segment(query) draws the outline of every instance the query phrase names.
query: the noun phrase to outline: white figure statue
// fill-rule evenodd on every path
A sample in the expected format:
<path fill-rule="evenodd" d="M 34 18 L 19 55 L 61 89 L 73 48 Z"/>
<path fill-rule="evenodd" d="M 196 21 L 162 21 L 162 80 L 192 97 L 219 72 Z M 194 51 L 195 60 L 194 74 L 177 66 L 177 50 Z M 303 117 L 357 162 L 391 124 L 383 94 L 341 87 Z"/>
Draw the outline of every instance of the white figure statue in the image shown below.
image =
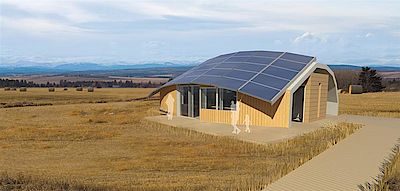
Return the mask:
<path fill-rule="evenodd" d="M 174 101 L 175 103 L 173 96 L 170 94 L 169 94 L 166 101 L 167 107 L 167 114 L 168 120 L 172 120 L 174 107 Z"/>
<path fill-rule="evenodd" d="M 243 124 L 244 123 L 246 128 L 245 131 L 246 133 L 250 133 L 251 131 L 250 130 L 251 120 L 250 122 L 250 117 L 247 113 L 245 117 Z"/>
<path fill-rule="evenodd" d="M 233 126 L 233 130 L 232 133 L 234 134 L 238 134 L 242 131 L 237 127 L 237 125 L 239 118 L 239 102 L 236 104 L 235 105 L 233 101 L 231 101 L 231 125 Z M 236 107 L 236 111 L 235 109 Z"/>

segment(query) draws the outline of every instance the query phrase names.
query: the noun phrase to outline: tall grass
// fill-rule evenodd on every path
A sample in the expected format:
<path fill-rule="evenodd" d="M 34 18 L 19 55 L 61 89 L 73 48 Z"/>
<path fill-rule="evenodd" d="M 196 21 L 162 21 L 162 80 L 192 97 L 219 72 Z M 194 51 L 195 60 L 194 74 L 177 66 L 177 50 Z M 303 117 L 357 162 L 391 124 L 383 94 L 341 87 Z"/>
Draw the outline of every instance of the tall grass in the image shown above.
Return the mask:
<path fill-rule="evenodd" d="M 145 190 L 259 190 L 278 179 L 359 129 L 361 125 L 346 123 L 335 124 L 295 138 L 274 144 L 262 145 L 240 141 L 227 137 L 212 136 L 187 129 L 172 127 L 144 120 L 144 117 L 158 114 L 159 101 L 138 101 L 127 103 L 82 104 L 0 109 L 0 172 L 8 172 L 1 179 L 17 182 L 23 181 L 25 187 L 33 186 L 37 190 L 76 190 L 82 187 L 86 189 Z M 46 187 L 47 183 L 52 187 Z"/>
<path fill-rule="evenodd" d="M 340 100 L 339 110 L 341 114 L 365 115 L 370 116 L 385 117 L 400 118 L 400 104 L 394 104 L 396 103 L 400 103 L 400 92 L 378 92 L 376 93 L 350 94 L 340 94 Z"/>
<path fill-rule="evenodd" d="M 93 185 L 87 185 L 89 184 L 84 185 L 76 181 L 66 180 L 58 180 L 52 179 L 48 177 L 44 180 L 37 177 L 28 176 L 21 174 L 16 175 L 12 176 L 6 173 L 2 173 L 0 176 L 0 191 L 10 191 L 14 190 L 23 191 L 38 191 L 51 190 L 80 191 L 96 191 L 111 190 L 111 188 L 100 187 Z"/>
<path fill-rule="evenodd" d="M 365 191 L 396 191 L 400 190 L 400 140 L 399 138 L 398 144 L 392 149 L 392 153 L 388 159 L 384 161 L 381 168 L 380 167 L 381 174 L 376 177 L 373 183 L 366 183 L 363 185 L 359 186 L 360 190 Z"/>

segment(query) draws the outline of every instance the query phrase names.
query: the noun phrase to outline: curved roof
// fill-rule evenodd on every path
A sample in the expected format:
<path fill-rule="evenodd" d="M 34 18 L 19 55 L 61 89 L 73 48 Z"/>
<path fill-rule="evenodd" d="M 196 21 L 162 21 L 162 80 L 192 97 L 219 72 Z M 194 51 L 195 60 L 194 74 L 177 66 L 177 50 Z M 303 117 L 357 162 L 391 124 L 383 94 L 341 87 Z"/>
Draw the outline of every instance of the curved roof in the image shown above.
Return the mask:
<path fill-rule="evenodd" d="M 236 91 L 273 103 L 283 94 L 290 83 L 311 63 L 316 60 L 314 57 L 286 52 L 264 51 L 242 51 L 233 53 L 221 55 L 210 59 L 193 68 L 165 84 L 154 92 L 156 93 L 161 88 L 168 86 L 182 84 L 196 84 L 209 85 L 228 89 Z"/>

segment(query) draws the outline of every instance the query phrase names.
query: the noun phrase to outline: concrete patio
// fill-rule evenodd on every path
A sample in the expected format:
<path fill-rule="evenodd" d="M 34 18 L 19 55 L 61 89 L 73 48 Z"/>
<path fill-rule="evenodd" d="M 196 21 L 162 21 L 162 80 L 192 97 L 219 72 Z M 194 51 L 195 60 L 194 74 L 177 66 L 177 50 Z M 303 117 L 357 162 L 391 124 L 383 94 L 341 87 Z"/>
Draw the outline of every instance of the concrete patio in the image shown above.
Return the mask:
<path fill-rule="evenodd" d="M 322 127 L 326 124 L 330 122 L 329 118 L 327 119 L 305 124 L 303 123 L 293 123 L 291 128 L 267 127 L 254 126 L 250 126 L 251 133 L 245 133 L 245 125 L 237 125 L 242 131 L 237 135 L 232 133 L 233 128 L 230 124 L 212 123 L 204 122 L 194 118 L 184 117 L 175 117 L 174 116 L 172 120 L 168 120 L 166 115 L 162 115 L 158 116 L 147 117 L 146 119 L 152 121 L 160 123 L 171 126 L 185 128 L 208 134 L 220 136 L 227 136 L 241 140 L 255 143 L 262 144 L 272 143 L 292 138 L 299 135 L 310 132 Z"/>

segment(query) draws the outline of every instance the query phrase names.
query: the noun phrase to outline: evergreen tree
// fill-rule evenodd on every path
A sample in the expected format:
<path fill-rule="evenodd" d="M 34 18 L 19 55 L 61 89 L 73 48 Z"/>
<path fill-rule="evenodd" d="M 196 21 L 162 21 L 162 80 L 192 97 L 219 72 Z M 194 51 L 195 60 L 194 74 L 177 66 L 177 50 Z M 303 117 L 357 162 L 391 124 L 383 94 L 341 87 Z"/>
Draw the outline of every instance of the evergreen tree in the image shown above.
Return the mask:
<path fill-rule="evenodd" d="M 383 90 L 381 89 L 385 88 L 382 86 L 382 78 L 377 74 L 376 70 L 373 70 L 369 67 L 362 67 L 362 70 L 359 75 L 359 84 L 362 85 L 363 91 L 364 92 L 378 92 Z"/>

